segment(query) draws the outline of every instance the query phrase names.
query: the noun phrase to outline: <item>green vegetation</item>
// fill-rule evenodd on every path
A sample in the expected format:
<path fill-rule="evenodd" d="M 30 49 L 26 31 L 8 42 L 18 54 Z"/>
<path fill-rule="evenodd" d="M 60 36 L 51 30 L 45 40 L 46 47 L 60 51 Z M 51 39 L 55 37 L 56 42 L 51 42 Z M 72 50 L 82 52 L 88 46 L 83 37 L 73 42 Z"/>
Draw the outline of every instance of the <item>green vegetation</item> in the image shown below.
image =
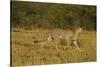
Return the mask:
<path fill-rule="evenodd" d="M 45 3 L 33 2 L 15 1 L 11 1 L 11 21 L 12 27 L 21 28 L 19 27 L 26 29 L 41 28 L 63 28 L 61 29 L 71 28 L 75 26 L 82 26 L 87 30 L 96 30 L 96 6 L 82 5 L 65 4 L 61 4 L 49 3 Z"/>

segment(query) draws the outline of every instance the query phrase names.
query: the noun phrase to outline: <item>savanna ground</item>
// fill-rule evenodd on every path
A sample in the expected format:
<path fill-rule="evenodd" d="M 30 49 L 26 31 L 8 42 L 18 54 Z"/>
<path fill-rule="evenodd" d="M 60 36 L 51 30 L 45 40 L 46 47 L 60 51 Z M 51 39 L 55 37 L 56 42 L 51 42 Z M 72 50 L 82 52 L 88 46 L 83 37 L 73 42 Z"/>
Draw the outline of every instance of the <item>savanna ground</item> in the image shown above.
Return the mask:
<path fill-rule="evenodd" d="M 41 43 L 35 44 L 33 43 L 33 39 L 40 39 L 40 40 L 44 38 L 44 39 L 48 36 L 45 34 L 49 31 L 47 30 L 39 29 L 35 29 L 33 30 L 29 30 L 13 31 L 11 33 L 11 40 L 12 54 L 11 52 L 12 58 L 11 56 L 12 60 L 12 65 L 15 66 L 31 65 L 49 64 L 53 64 L 68 63 L 85 62 L 96 61 L 96 32 L 94 31 L 83 31 L 80 36 L 80 47 L 81 51 L 80 51 L 74 46 L 70 47 L 72 48 L 62 49 L 62 47 L 60 47 L 58 51 L 55 48 L 55 44 L 53 42 L 49 42 L 45 43 L 46 45 L 42 47 L 40 47 Z"/>

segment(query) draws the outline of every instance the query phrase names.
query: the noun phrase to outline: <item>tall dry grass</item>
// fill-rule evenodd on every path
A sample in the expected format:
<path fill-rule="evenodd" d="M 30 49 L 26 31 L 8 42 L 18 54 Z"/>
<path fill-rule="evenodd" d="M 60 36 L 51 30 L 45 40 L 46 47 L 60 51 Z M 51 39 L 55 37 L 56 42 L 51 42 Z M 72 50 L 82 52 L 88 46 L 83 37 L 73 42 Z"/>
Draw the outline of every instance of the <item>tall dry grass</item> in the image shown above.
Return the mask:
<path fill-rule="evenodd" d="M 15 66 L 31 65 L 44 64 L 55 64 L 66 63 L 81 62 L 85 62 L 96 61 L 96 32 L 94 31 L 84 31 L 80 36 L 80 47 L 81 51 L 77 50 L 78 49 L 74 46 L 70 47 L 72 48 L 63 49 L 63 46 L 59 47 L 59 48 L 58 52 L 55 48 L 55 43 L 51 41 L 52 42 L 46 42 L 44 47 L 40 47 L 41 43 L 34 44 L 33 41 L 33 39 L 44 39 L 48 36 L 47 35 L 48 30 L 39 29 L 35 29 L 33 30 L 16 30 L 11 32 L 12 37 L 11 39 L 12 55 L 11 53 L 12 57 L 12 65 Z"/>

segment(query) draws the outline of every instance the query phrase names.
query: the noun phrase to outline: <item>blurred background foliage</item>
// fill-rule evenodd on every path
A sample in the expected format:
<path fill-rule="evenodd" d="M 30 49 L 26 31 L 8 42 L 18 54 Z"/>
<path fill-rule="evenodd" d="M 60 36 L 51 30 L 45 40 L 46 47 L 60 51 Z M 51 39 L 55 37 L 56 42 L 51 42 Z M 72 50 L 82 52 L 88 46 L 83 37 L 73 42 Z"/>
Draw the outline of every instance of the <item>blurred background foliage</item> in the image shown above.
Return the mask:
<path fill-rule="evenodd" d="M 81 5 L 65 4 L 49 3 L 33 2 L 17 1 L 11 1 L 11 27 L 14 28 L 22 28 L 26 29 L 41 28 L 50 28 L 48 29 L 55 28 L 59 28 L 63 29 L 70 28 L 77 26 L 81 26 L 83 27 L 87 30 L 96 30 L 96 6 L 88 5 Z"/>

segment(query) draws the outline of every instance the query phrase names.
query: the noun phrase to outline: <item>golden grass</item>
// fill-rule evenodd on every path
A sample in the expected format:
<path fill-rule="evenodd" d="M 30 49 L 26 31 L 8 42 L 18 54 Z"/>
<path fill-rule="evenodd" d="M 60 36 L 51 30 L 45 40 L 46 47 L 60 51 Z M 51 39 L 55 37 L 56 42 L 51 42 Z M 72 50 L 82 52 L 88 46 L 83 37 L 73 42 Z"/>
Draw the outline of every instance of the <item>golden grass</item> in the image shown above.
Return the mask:
<path fill-rule="evenodd" d="M 78 49 L 74 46 L 70 48 L 66 49 L 62 49 L 62 47 L 60 47 L 58 51 L 56 50 L 54 46 L 55 46 L 54 42 L 47 42 L 45 46 L 44 47 L 40 47 L 41 43 L 37 44 L 35 44 L 33 43 L 33 39 L 43 39 L 43 38 L 45 39 L 47 37 L 46 34 L 48 30 L 35 29 L 33 30 L 26 30 L 13 32 L 13 30 L 11 34 L 12 36 L 11 40 L 12 44 L 11 42 L 12 50 L 12 65 L 15 66 L 31 65 L 44 64 L 55 64 L 66 63 L 81 62 L 85 62 L 96 61 L 96 32 L 94 31 L 85 31 L 81 34 L 80 39 L 80 47 L 81 51 L 77 50 Z"/>

